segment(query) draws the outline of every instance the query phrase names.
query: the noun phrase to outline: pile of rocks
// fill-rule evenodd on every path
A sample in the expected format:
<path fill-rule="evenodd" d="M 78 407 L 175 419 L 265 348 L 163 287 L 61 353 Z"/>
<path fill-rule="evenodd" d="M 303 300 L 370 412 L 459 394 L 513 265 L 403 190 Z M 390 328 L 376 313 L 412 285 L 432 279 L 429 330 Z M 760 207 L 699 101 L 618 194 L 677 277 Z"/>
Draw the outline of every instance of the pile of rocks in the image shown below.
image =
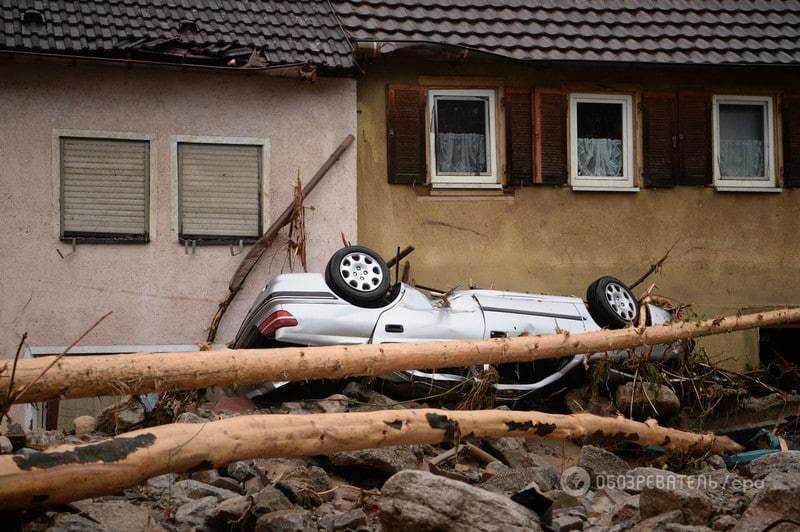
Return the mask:
<path fill-rule="evenodd" d="M 440 446 L 418 445 L 344 452 L 328 456 L 288 459 L 257 459 L 233 463 L 223 468 L 160 476 L 113 496 L 82 501 L 63 507 L 13 516 L 25 530 L 99 531 L 104 530 L 235 530 L 254 531 L 503 530 L 662 530 L 667 531 L 742 530 L 793 530 L 797 528 L 796 502 L 800 496 L 800 451 L 788 451 L 765 456 L 736 471 L 728 470 L 720 456 L 694 463 L 695 474 L 672 472 L 636 456 L 635 466 L 602 447 L 538 439 L 506 438 L 491 441 L 472 439 Z M 334 412 L 363 409 L 408 407 L 352 382 L 342 393 L 321 400 L 284 403 L 262 411 L 286 413 Z M 9 427 L 0 442 L 3 451 L 34 452 L 46 445 L 101 440 L 93 419 L 77 419 L 71 436 L 50 432 L 27 433 L 17 426 Z M 257 407 L 245 401 L 227 399 L 179 415 L 178 422 L 193 423 L 244 413 Z M 137 424 L 138 413 L 124 418 Z"/>

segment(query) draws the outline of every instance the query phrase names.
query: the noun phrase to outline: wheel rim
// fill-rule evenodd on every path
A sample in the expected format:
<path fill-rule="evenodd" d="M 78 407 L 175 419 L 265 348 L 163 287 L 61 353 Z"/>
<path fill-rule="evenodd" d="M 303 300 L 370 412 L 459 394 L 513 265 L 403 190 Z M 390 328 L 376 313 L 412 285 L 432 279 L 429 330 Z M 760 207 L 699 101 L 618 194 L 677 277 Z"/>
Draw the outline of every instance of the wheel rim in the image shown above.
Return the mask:
<path fill-rule="evenodd" d="M 636 303 L 627 289 L 620 285 L 612 282 L 607 285 L 605 289 L 605 297 L 615 313 L 625 321 L 633 321 L 636 315 Z"/>
<path fill-rule="evenodd" d="M 345 282 L 354 289 L 360 292 L 369 292 L 373 291 L 379 287 L 383 280 L 383 272 L 375 259 L 367 254 L 359 252 L 353 252 L 343 257 L 339 264 L 340 275 Z"/>

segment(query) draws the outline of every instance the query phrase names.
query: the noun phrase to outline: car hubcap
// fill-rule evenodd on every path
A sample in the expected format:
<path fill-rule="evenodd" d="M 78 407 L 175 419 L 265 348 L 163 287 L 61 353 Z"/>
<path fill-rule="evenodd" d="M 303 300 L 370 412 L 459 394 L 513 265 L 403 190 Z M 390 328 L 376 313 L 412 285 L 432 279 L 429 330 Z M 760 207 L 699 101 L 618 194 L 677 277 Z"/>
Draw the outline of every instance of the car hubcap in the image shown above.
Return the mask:
<path fill-rule="evenodd" d="M 605 289 L 605 295 L 609 304 L 619 317 L 627 321 L 633 321 L 636 314 L 636 304 L 627 289 L 616 283 L 609 283 Z"/>
<path fill-rule="evenodd" d="M 340 262 L 340 273 L 345 282 L 356 290 L 363 292 L 369 292 L 378 288 L 383 280 L 383 274 L 381 269 L 375 259 L 366 254 L 358 252 L 347 254 Z"/>

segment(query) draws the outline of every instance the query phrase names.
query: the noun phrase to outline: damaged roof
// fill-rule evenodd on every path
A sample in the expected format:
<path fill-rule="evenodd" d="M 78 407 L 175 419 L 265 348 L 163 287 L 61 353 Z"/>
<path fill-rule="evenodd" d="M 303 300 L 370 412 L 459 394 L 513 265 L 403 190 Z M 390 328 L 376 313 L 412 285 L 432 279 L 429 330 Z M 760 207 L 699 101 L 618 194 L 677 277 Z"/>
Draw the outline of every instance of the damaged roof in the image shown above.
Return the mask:
<path fill-rule="evenodd" d="M 0 0 L 0 50 L 118 58 L 225 66 L 262 66 L 304 63 L 331 69 L 348 69 L 354 66 L 350 43 L 326 0 L 270 0 L 266 1 L 208 0 L 177 1 L 141 0 L 68 1 L 64 0 Z"/>
<path fill-rule="evenodd" d="M 800 3 L 796 0 L 546 0 L 542 1 L 502 0 L 334 0 L 334 7 L 344 27 L 355 41 L 432 43 L 476 50 L 519 60 L 538 61 L 583 61 L 676 64 L 800 64 Z"/>

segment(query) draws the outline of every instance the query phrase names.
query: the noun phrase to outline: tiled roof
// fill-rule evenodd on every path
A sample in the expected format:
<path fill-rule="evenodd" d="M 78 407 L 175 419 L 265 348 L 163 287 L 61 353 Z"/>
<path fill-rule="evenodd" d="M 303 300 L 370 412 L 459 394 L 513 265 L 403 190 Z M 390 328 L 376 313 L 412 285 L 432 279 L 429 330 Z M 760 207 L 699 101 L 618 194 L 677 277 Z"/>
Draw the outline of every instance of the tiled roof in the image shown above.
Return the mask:
<path fill-rule="evenodd" d="M 264 1 L 230 0 L 0 0 L 0 49 L 49 53 L 159 60 L 204 64 L 229 65 L 233 59 L 239 67 L 246 63 L 255 49 L 259 53 L 250 60 L 258 60 L 258 64 L 280 64 L 307 63 L 322 67 L 345 69 L 353 66 L 351 46 L 326 0 L 272 0 Z"/>
<path fill-rule="evenodd" d="M 353 40 L 431 43 L 469 48 L 520 60 L 637 62 L 677 64 L 800 64 L 800 3 L 796 0 L 613 0 L 601 1 L 579 0 L 334 0 L 334 9 Z"/>

